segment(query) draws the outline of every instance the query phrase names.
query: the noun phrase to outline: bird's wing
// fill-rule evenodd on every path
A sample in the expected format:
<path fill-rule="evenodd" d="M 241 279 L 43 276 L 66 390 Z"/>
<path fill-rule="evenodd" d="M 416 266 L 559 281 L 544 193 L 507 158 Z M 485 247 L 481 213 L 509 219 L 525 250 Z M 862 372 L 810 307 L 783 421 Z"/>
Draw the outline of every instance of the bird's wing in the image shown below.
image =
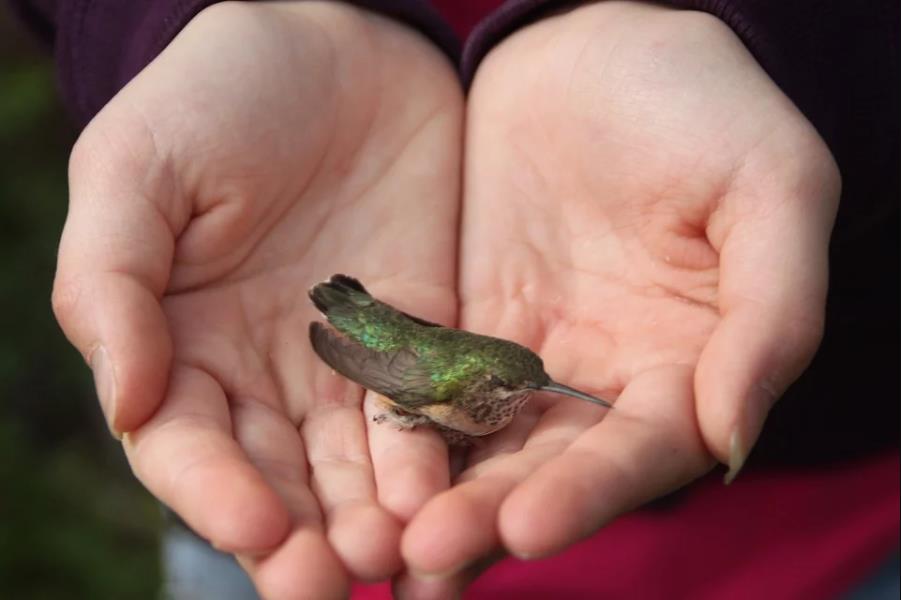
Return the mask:
<path fill-rule="evenodd" d="M 407 348 L 384 351 L 372 350 L 353 340 L 339 335 L 320 322 L 311 322 L 309 331 L 311 343 L 318 356 L 338 373 L 367 388 L 394 400 L 403 406 L 417 406 L 431 402 L 431 380 L 428 373 L 424 372 L 415 353 Z"/>
<path fill-rule="evenodd" d="M 427 327 L 443 327 L 445 326 L 420 318 L 412 315 L 408 313 L 401 311 L 397 311 L 410 320 L 420 325 Z"/>

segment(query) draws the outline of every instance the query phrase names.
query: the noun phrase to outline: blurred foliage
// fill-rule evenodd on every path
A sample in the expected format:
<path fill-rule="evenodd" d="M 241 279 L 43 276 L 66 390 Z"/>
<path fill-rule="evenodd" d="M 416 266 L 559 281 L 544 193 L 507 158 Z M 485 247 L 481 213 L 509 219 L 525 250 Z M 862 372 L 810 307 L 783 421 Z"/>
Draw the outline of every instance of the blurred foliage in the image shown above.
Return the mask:
<path fill-rule="evenodd" d="M 56 89 L 50 53 L 39 47 L 0 2 L 0 578 L 0 598 L 155 598 L 159 587 L 158 532 L 161 520 L 158 505 L 131 476 L 119 446 L 106 430 L 94 394 L 90 374 L 78 353 L 69 346 L 53 319 L 49 302 L 58 240 L 66 210 L 66 160 L 76 134 L 62 110 Z"/>

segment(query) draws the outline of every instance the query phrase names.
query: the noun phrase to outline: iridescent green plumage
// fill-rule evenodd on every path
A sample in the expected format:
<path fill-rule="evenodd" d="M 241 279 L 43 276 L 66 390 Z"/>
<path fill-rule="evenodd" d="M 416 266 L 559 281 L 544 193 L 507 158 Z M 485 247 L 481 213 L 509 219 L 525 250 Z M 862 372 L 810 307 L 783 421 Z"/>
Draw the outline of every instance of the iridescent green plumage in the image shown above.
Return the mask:
<path fill-rule="evenodd" d="M 356 279 L 336 274 L 327 282 L 315 286 L 309 294 L 316 306 L 342 335 L 338 335 L 320 323 L 311 323 L 310 335 L 313 348 L 324 361 L 344 376 L 394 401 L 398 411 L 405 411 L 436 422 L 440 425 L 472 435 L 483 435 L 505 425 L 524 402 L 530 391 L 543 389 L 576 396 L 609 407 L 606 402 L 553 382 L 545 372 L 541 359 L 527 348 L 509 341 L 441 326 L 409 315 L 373 298 Z"/>

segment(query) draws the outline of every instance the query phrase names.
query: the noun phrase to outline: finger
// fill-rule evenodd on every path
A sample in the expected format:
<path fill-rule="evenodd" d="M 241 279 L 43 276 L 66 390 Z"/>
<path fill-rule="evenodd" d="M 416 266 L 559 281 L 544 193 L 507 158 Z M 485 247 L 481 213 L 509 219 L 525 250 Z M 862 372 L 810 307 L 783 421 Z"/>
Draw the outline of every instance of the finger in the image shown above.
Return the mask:
<path fill-rule="evenodd" d="M 401 565 L 398 550 L 401 530 L 399 522 L 377 502 L 374 475 L 368 449 L 365 426 L 358 399 L 321 398 L 304 418 L 301 430 L 306 446 L 312 474 L 311 483 L 326 517 L 329 541 L 353 577 L 365 580 L 383 579 L 397 571 Z M 360 392 L 357 387 L 341 386 L 357 397 Z"/>
<path fill-rule="evenodd" d="M 504 559 L 508 555 L 502 550 L 496 549 L 482 557 L 459 573 L 443 579 L 424 579 L 407 571 L 400 574 L 392 581 L 392 590 L 394 597 L 400 600 L 410 599 L 415 600 L 443 600 L 449 598 L 462 598 L 465 590 L 471 584 L 487 570 L 496 563 Z"/>
<path fill-rule="evenodd" d="M 459 483 L 428 502 L 407 526 L 401 542 L 401 551 L 410 572 L 419 579 L 448 579 L 458 574 L 500 545 L 496 524 L 498 511 L 507 495 L 539 467 L 563 450 L 586 426 L 596 422 L 598 410 L 579 401 L 563 401 L 548 410 L 535 427 L 525 447 L 516 453 L 498 455 L 475 465 L 461 475 Z"/>
<path fill-rule="evenodd" d="M 70 206 L 60 245 L 53 295 L 54 311 L 66 335 L 91 365 L 104 413 L 114 434 L 132 430 L 147 420 L 163 399 L 172 352 L 166 321 L 159 302 L 167 283 L 173 254 L 175 218 L 163 205 L 175 206 L 166 176 L 156 164 L 152 149 L 142 147 L 137 139 L 126 147 L 86 131 L 73 152 L 70 164 Z"/>
<path fill-rule="evenodd" d="M 299 432 L 292 422 L 281 413 L 265 403 L 243 398 L 233 398 L 231 402 L 232 418 L 235 436 L 251 462 L 285 502 L 293 522 L 293 529 L 287 540 L 273 551 L 262 556 L 242 556 L 240 561 L 264 598 L 341 597 L 344 593 L 348 584 L 345 569 L 326 538 L 324 524 L 318 501 L 309 486 L 309 472 L 305 450 Z"/>
<path fill-rule="evenodd" d="M 441 491 L 449 487 L 449 465 L 447 445 L 438 433 L 430 427 L 419 427 L 409 430 L 399 430 L 397 426 L 389 421 L 381 423 L 374 422 L 376 415 L 386 410 L 384 403 L 376 394 L 367 391 L 364 405 L 370 448 L 378 491 L 379 502 L 402 522 L 407 523 L 425 502 Z"/>
<path fill-rule="evenodd" d="M 224 393 L 218 383 L 203 371 L 181 366 L 174 369 L 166 399 L 157 414 L 142 427 L 126 435 L 124 445 L 128 459 L 136 475 L 149 490 L 175 511 L 195 530 L 219 549 L 230 552 L 261 552 L 272 549 L 284 539 L 290 527 L 290 517 L 284 503 L 250 462 L 232 435 L 230 417 Z"/>
<path fill-rule="evenodd" d="M 391 583 L 392 597 L 396 600 L 444 600 L 462 598 L 462 593 L 467 585 L 463 582 L 464 574 L 460 574 L 441 579 L 426 579 L 407 573 L 403 573 Z"/>
<path fill-rule="evenodd" d="M 309 528 L 301 528 L 293 531 L 285 542 L 269 555 L 261 558 L 239 556 L 238 560 L 251 577 L 261 597 L 267 600 L 303 600 L 323 598 L 348 598 L 349 581 L 341 562 L 321 531 Z"/>
<path fill-rule="evenodd" d="M 828 277 L 828 242 L 834 216 L 834 190 L 816 196 L 824 199 L 820 207 L 789 199 L 764 212 L 759 210 L 740 217 L 728 233 L 720 249 L 719 305 L 721 320 L 703 351 L 696 372 L 697 413 L 702 433 L 710 451 L 718 460 L 729 465 L 728 482 L 738 473 L 759 434 L 766 416 L 774 402 L 808 365 L 821 339 Z"/>
<path fill-rule="evenodd" d="M 552 554 L 589 535 L 614 517 L 655 497 L 679 487 L 704 473 L 713 464 L 701 440 L 695 420 L 692 387 L 692 370 L 687 367 L 666 367 L 643 373 L 630 382 L 604 420 L 579 436 L 568 448 L 535 471 L 509 495 L 499 510 L 498 531 L 505 548 L 521 558 L 534 558 Z"/>
<path fill-rule="evenodd" d="M 269 485 L 278 493 L 292 517 L 293 526 L 324 531 L 323 518 L 318 501 L 310 488 L 310 480 L 305 449 L 299 433 L 293 423 L 280 412 L 263 402 L 241 397 L 233 397 L 230 404 L 234 436 L 252 464 L 258 470 Z"/>

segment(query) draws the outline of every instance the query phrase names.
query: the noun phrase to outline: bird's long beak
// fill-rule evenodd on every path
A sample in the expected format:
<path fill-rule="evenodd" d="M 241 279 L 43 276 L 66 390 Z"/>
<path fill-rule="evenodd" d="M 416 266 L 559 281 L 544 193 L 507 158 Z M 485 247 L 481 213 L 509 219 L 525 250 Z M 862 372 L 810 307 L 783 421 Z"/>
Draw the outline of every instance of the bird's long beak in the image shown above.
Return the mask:
<path fill-rule="evenodd" d="M 584 400 L 609 408 L 613 408 L 613 405 L 604 400 L 590 395 L 565 385 L 551 381 L 549 384 L 537 388 L 538 390 L 566 395 Z"/>

